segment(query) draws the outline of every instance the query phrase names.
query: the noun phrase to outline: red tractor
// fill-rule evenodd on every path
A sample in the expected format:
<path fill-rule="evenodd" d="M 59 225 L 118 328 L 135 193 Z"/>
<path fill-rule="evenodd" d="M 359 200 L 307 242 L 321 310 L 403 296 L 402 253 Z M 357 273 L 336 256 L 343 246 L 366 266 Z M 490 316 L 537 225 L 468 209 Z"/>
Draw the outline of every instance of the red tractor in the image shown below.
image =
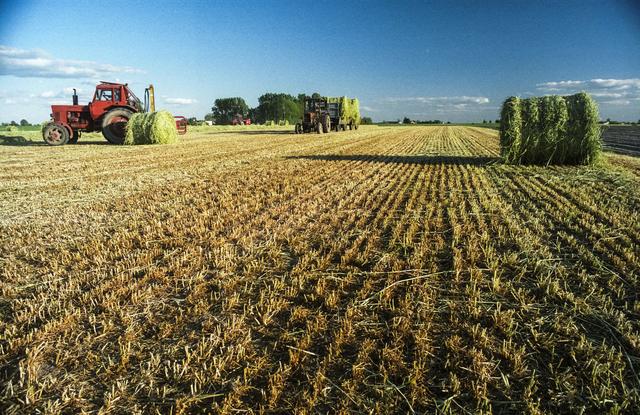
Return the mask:
<path fill-rule="evenodd" d="M 145 90 L 145 100 L 143 104 L 129 88 L 127 84 L 112 83 L 104 81 L 97 85 L 93 99 L 88 105 L 78 105 L 78 97 L 75 89 L 72 97 L 73 105 L 52 105 L 52 121 L 45 125 L 43 129 L 43 138 L 48 145 L 63 145 L 67 143 L 77 143 L 82 131 L 88 132 L 101 131 L 106 140 L 113 144 L 123 144 L 126 133 L 126 125 L 133 113 L 155 111 L 155 102 L 153 84 Z M 175 117 L 177 130 L 180 135 L 186 133 L 187 120 L 183 117 Z"/>

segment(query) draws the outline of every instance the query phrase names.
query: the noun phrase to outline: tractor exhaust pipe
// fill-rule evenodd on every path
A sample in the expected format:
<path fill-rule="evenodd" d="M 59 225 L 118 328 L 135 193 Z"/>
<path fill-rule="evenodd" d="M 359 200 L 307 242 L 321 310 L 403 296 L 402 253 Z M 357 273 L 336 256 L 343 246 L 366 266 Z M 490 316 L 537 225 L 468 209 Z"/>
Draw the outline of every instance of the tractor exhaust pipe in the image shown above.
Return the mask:
<path fill-rule="evenodd" d="M 78 105 L 78 97 L 75 87 L 73 90 L 73 94 L 72 99 L 73 105 Z"/>

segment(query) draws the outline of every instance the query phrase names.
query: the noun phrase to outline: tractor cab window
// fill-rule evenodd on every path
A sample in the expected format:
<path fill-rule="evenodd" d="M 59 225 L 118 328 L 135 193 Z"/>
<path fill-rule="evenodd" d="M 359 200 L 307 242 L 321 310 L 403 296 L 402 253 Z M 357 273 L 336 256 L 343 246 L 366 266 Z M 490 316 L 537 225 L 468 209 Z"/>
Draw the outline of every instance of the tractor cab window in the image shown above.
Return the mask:
<path fill-rule="evenodd" d="M 119 88 L 114 90 L 114 100 L 115 102 L 119 102 L 120 100 L 120 90 Z"/>
<path fill-rule="evenodd" d="M 100 89 L 96 91 L 96 100 L 99 101 L 112 101 L 113 95 L 113 91 L 110 89 Z"/>

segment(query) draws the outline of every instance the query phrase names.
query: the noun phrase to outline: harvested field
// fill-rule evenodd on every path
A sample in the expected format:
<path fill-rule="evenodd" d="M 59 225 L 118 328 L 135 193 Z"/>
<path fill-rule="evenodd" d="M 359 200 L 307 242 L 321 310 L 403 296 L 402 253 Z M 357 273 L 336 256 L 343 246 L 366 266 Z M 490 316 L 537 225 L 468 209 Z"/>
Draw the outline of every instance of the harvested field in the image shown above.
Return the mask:
<path fill-rule="evenodd" d="M 255 412 L 298 413 L 489 413 L 634 413 L 640 404 L 640 161 L 634 157 L 608 156 L 609 164 L 592 167 L 530 167 L 500 165 L 498 131 L 479 128 L 437 126 L 404 128 L 372 127 L 320 136 L 254 130 L 222 132 L 204 129 L 188 133 L 177 145 L 121 147 L 97 143 L 60 147 L 0 145 L 0 397 L 0 413 L 68 412 L 132 413 Z"/>
<path fill-rule="evenodd" d="M 636 126 L 604 126 L 602 135 L 605 149 L 619 153 L 636 156 L 640 156 L 640 127 Z"/>

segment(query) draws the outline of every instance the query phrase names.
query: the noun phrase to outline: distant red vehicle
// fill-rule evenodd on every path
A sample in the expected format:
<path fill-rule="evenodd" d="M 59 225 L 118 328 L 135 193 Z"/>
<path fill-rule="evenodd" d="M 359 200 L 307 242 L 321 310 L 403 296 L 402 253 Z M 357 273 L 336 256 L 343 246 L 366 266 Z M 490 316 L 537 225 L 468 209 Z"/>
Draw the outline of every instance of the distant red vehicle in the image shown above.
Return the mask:
<path fill-rule="evenodd" d="M 241 114 L 237 114 L 233 117 L 232 121 L 232 125 L 251 125 L 251 120 L 247 118 L 245 120 Z"/>
<path fill-rule="evenodd" d="M 100 131 L 108 142 L 115 144 L 123 144 L 126 133 L 126 124 L 134 113 L 141 112 L 155 111 L 155 102 L 153 84 L 145 90 L 145 100 L 144 105 L 129 88 L 127 84 L 112 83 L 104 81 L 97 85 L 92 102 L 85 105 L 78 105 L 78 98 L 75 88 L 72 98 L 73 105 L 52 105 L 51 121 L 43 129 L 43 138 L 48 145 L 63 145 L 67 143 L 76 143 L 82 131 L 89 132 Z M 176 124 L 179 134 L 186 133 L 187 120 L 179 115 L 176 119 Z"/>

